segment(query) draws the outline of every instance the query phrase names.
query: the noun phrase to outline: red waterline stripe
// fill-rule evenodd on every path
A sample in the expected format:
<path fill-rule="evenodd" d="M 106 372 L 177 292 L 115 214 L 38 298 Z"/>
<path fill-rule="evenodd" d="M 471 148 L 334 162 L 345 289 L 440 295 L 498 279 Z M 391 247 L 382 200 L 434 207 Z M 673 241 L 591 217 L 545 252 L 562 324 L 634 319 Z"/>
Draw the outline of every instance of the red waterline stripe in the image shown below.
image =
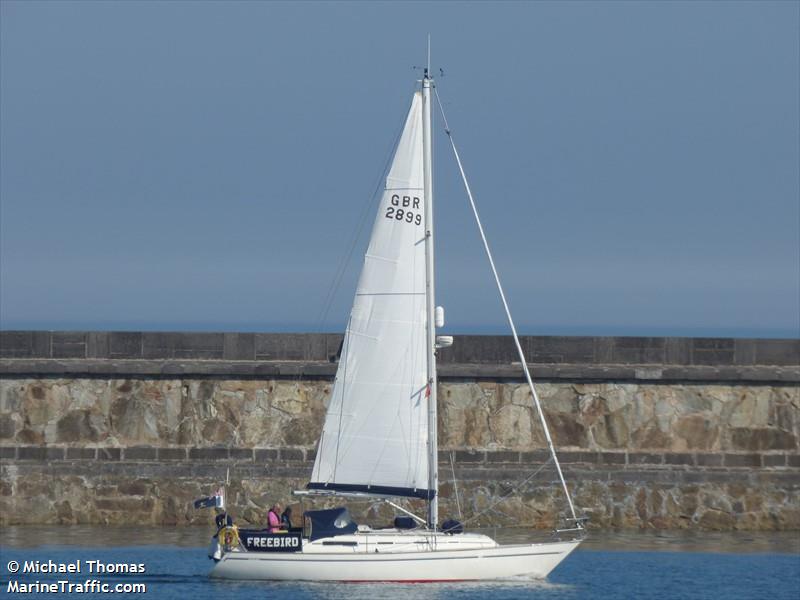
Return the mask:
<path fill-rule="evenodd" d="M 342 580 L 341 583 L 404 583 L 408 584 L 431 583 L 469 582 L 474 581 L 478 581 L 480 580 L 464 579 L 419 579 L 417 580 Z"/>

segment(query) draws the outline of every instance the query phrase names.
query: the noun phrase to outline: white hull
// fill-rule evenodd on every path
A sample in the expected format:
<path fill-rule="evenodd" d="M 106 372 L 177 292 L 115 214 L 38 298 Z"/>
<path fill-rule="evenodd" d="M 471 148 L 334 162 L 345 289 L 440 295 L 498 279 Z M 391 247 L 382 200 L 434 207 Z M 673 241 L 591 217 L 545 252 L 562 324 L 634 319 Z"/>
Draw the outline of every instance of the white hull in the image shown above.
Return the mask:
<path fill-rule="evenodd" d="M 320 540 L 307 544 L 300 553 L 265 553 L 238 551 L 226 553 L 210 573 L 210 577 L 241 580 L 286 580 L 366 582 L 434 582 L 489 580 L 516 577 L 544 578 L 579 545 L 581 539 L 533 544 L 498 545 L 486 536 L 471 534 L 451 536 L 435 535 L 434 544 L 416 544 L 401 534 L 392 536 L 397 542 L 377 542 L 374 534 L 372 543 L 365 543 L 364 536 L 347 536 L 351 539 L 361 538 L 354 546 L 322 545 L 327 540 Z M 394 546 L 398 549 L 381 550 L 381 546 Z M 346 542 L 341 536 L 330 540 Z"/>

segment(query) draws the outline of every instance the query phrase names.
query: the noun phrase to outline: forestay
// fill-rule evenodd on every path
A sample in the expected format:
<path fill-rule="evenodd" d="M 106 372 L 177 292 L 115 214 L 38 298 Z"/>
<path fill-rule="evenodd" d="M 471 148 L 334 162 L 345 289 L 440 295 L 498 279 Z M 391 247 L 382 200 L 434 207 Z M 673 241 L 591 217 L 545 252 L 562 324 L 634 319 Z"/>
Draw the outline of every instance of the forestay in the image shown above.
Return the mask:
<path fill-rule="evenodd" d="M 428 498 L 435 492 L 428 489 L 428 389 L 426 366 L 425 225 L 424 220 L 422 102 L 421 94 L 416 92 L 393 159 L 373 228 L 343 344 L 341 357 L 319 445 L 309 488 Z"/>

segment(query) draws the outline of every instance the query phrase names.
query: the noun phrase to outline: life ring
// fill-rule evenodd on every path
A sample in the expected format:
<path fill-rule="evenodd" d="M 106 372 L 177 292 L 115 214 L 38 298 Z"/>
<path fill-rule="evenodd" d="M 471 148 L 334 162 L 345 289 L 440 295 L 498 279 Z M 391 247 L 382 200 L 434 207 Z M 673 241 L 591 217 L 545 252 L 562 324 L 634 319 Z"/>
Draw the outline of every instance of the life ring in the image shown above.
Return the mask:
<path fill-rule="evenodd" d="M 227 548 L 230 547 L 237 546 L 239 542 L 238 529 L 237 525 L 233 525 L 224 528 L 221 533 L 223 533 L 221 537 L 223 546 Z"/>

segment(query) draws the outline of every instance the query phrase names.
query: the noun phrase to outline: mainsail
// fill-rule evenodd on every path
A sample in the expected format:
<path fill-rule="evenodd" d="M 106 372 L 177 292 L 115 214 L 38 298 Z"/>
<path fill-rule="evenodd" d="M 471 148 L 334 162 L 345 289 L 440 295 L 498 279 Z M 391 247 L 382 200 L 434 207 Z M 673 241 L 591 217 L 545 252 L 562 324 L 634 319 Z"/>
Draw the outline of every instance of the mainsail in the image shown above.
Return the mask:
<path fill-rule="evenodd" d="M 373 228 L 344 340 L 341 357 L 316 457 L 309 488 L 431 499 L 436 491 L 429 489 L 428 442 L 428 389 L 426 339 L 426 270 L 423 177 L 423 146 L 422 95 L 418 91 L 414 96 L 393 160 Z"/>

